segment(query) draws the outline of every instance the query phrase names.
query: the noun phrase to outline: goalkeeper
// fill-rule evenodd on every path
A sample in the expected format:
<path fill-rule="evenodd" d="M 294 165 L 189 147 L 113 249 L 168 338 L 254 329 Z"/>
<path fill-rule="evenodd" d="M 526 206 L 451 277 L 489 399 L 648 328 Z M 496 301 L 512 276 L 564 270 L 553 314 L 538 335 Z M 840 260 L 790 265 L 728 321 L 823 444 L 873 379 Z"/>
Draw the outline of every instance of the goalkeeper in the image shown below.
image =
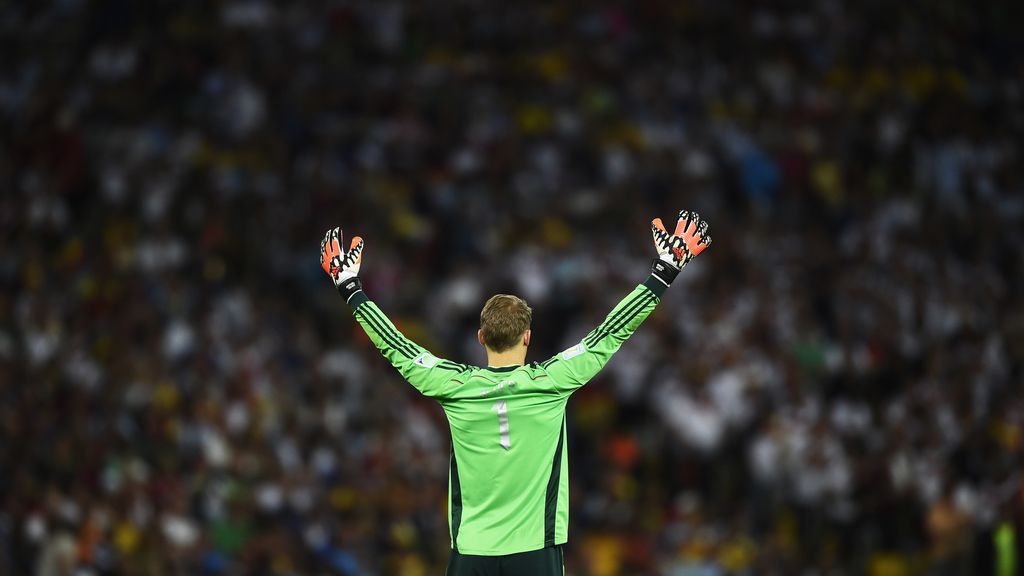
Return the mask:
<path fill-rule="evenodd" d="M 441 405 L 449 422 L 452 440 L 449 480 L 449 522 L 451 546 L 447 575 L 563 575 L 563 548 L 568 536 L 568 467 L 565 409 L 569 396 L 596 375 L 621 345 L 649 315 L 680 270 L 711 243 L 706 224 L 696 213 L 681 211 L 673 234 L 668 234 L 659 218 L 650 225 L 658 255 L 653 262 L 650 276 L 618 303 L 601 324 L 574 346 L 540 363 L 524 363 L 531 338 L 531 309 L 521 297 L 499 294 L 489 299 L 483 307 L 478 338 L 487 354 L 487 367 L 480 368 L 440 358 L 403 336 L 363 291 L 358 277 L 364 241 L 356 236 L 347 251 L 342 250 L 342 235 L 337 227 L 325 235 L 321 247 L 321 263 L 372 342 L 412 386 Z"/>

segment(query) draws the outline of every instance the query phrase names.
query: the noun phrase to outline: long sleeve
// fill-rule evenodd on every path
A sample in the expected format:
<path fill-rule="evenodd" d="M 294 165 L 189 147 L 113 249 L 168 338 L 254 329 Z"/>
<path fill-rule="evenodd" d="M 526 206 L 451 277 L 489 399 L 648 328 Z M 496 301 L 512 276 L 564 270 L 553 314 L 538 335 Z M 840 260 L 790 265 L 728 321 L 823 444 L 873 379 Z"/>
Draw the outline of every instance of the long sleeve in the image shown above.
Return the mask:
<path fill-rule="evenodd" d="M 539 364 L 551 377 L 558 392 L 569 394 L 588 382 L 605 366 L 612 356 L 643 322 L 660 301 L 660 296 L 668 286 L 652 275 L 643 283 L 639 285 L 617 304 L 600 325 L 599 325 L 577 344 L 547 360 Z"/>
<path fill-rule="evenodd" d="M 434 398 L 444 397 L 451 380 L 456 376 L 470 369 L 467 365 L 455 363 L 435 356 L 421 346 L 404 336 L 375 304 L 360 291 L 354 294 L 349 303 L 352 307 L 353 315 L 382 355 L 390 362 L 409 383 L 426 396 Z"/>

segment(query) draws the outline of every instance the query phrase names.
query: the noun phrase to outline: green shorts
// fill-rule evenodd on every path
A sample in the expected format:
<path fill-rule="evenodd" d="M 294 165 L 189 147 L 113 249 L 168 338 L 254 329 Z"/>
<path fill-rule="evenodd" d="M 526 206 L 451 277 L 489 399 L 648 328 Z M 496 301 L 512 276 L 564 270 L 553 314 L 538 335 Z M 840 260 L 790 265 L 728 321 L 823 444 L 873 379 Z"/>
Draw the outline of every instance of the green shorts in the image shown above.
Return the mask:
<path fill-rule="evenodd" d="M 533 551 L 501 556 L 489 556 L 467 555 L 452 550 L 445 576 L 564 576 L 564 567 L 562 545 L 557 545 Z"/>

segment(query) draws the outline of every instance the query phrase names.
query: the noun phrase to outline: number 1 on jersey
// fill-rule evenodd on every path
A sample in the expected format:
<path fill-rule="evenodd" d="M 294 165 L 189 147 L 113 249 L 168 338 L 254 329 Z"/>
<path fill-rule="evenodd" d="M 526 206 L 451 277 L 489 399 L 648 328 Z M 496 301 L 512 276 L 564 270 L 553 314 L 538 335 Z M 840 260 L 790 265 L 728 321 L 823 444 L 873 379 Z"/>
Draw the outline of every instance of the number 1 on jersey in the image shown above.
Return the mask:
<path fill-rule="evenodd" d="M 506 450 L 510 450 L 510 439 L 509 424 L 507 402 L 504 400 L 499 400 L 493 404 L 491 410 L 497 412 L 499 423 L 500 445 Z"/>

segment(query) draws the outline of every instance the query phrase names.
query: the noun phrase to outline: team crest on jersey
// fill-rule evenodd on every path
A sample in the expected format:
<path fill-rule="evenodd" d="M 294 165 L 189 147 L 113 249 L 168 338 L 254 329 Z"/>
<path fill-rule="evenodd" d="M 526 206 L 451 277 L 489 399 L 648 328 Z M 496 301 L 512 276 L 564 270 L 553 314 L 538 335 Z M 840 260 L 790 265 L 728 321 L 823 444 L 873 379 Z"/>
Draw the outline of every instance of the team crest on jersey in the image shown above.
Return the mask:
<path fill-rule="evenodd" d="M 431 368 L 436 365 L 440 360 L 429 352 L 425 352 L 419 356 L 414 360 L 414 363 L 421 366 L 425 368 Z"/>
<path fill-rule="evenodd" d="M 568 360 L 574 357 L 578 356 L 582 354 L 586 351 L 585 345 L 582 342 L 578 344 L 563 351 L 561 355 L 564 360 Z"/>

